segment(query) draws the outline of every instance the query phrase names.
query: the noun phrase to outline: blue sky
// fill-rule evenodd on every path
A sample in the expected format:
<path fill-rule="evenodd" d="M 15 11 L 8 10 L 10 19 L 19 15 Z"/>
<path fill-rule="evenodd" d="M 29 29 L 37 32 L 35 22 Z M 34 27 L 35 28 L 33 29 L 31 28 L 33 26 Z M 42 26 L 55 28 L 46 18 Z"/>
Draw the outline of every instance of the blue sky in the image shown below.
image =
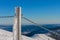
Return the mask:
<path fill-rule="evenodd" d="M 0 16 L 4 15 L 2 16 L 6 15 L 4 16 L 9 15 L 14 15 L 14 7 L 19 6 L 20 0 L 0 0 Z"/>
<path fill-rule="evenodd" d="M 14 15 L 14 7 L 19 6 L 23 7 L 22 8 L 22 12 L 24 15 L 25 16 L 30 19 L 40 24 L 55 24 L 53 23 L 57 24 L 55 23 L 59 24 L 60 22 L 60 0 L 0 0 L 0 16 L 10 15 Z M 23 24 L 27 24 L 27 21 L 26 23 L 24 19 L 22 22 Z"/>
<path fill-rule="evenodd" d="M 10 15 L 14 16 L 15 14 L 15 8 L 16 6 L 20 6 L 20 0 L 0 0 L 0 16 L 10 16 Z M 14 18 L 9 18 L 11 19 L 7 18 L 9 19 L 5 18 L 7 19 L 3 18 L 0 18 L 0 24 L 11 24 L 12 23 L 12 19 Z"/>
<path fill-rule="evenodd" d="M 22 8 L 22 12 L 25 16 L 38 23 L 43 24 L 59 24 L 60 22 L 60 0 L 22 0 L 21 2 L 22 6 L 21 4 Z"/>

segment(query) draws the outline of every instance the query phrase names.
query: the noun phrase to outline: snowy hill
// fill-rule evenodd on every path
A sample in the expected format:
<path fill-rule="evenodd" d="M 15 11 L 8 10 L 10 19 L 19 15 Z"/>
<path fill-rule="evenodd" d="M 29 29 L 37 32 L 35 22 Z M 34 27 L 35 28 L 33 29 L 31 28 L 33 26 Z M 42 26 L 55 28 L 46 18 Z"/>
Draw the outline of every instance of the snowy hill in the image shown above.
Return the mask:
<path fill-rule="evenodd" d="M 38 36 L 34 37 L 29 37 L 22 35 L 22 40 L 49 40 L 47 39 L 52 40 L 56 40 L 54 39 L 49 37 L 44 34 L 35 34 Z M 0 29 L 0 40 L 13 40 L 13 34 L 14 33 L 10 32 Z"/>

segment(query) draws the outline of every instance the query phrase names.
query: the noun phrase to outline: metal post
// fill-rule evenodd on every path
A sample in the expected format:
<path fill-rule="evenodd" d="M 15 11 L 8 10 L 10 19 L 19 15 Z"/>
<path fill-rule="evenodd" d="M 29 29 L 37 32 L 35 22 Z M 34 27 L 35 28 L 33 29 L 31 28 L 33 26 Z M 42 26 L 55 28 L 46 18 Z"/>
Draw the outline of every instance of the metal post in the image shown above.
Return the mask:
<path fill-rule="evenodd" d="M 13 37 L 14 35 L 13 40 L 20 40 L 21 38 L 21 8 L 20 7 L 16 7 L 15 12 L 16 13 L 14 21 L 13 32 Z"/>

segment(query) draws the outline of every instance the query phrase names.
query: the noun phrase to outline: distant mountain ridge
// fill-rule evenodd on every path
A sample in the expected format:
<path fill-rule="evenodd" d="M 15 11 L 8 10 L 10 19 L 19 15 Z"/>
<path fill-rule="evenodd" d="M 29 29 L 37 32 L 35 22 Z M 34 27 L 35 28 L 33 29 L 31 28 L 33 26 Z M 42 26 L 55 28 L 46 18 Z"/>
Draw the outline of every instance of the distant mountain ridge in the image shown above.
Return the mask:
<path fill-rule="evenodd" d="M 48 33 L 48 31 L 43 29 L 42 28 L 35 25 L 22 25 L 21 29 L 22 27 L 21 33 L 22 31 L 22 35 L 31 36 L 33 36 L 35 34 L 43 34 Z M 59 29 L 60 29 L 60 24 L 44 24 L 46 25 L 41 25 L 41 26 L 46 28 L 50 30 L 54 30 L 52 31 Z M 0 29 L 2 29 L 12 32 L 13 30 L 13 25 L 0 25 Z"/>
<path fill-rule="evenodd" d="M 48 31 L 43 29 L 42 28 L 35 25 L 22 25 L 22 34 L 28 36 L 33 36 L 35 34 L 43 34 L 48 33 Z M 59 26 L 55 24 L 56 25 L 52 24 L 54 25 L 50 24 L 52 25 L 42 25 L 42 27 L 44 27 L 48 29 L 53 31 L 59 29 L 60 29 L 60 26 Z M 25 32 L 26 32 L 26 33 L 25 34 Z"/>

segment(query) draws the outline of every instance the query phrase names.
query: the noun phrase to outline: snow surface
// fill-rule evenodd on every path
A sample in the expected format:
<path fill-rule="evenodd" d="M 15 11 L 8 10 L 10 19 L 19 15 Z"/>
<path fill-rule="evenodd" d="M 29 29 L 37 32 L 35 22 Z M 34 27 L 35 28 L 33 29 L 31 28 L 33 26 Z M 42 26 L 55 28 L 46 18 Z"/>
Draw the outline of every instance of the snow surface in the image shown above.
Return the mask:
<path fill-rule="evenodd" d="M 43 40 L 56 40 L 52 38 L 47 36 L 48 35 L 42 34 L 36 34 L 35 37 L 33 36 L 34 39 L 38 39 L 38 40 L 42 39 Z"/>
<path fill-rule="evenodd" d="M 37 34 L 32 37 L 29 37 L 22 35 L 22 39 L 20 40 L 49 40 L 47 39 L 52 40 L 56 40 L 52 38 L 47 36 L 44 34 Z M 0 29 L 0 40 L 13 40 L 13 34 L 14 33 L 10 32 Z"/>

